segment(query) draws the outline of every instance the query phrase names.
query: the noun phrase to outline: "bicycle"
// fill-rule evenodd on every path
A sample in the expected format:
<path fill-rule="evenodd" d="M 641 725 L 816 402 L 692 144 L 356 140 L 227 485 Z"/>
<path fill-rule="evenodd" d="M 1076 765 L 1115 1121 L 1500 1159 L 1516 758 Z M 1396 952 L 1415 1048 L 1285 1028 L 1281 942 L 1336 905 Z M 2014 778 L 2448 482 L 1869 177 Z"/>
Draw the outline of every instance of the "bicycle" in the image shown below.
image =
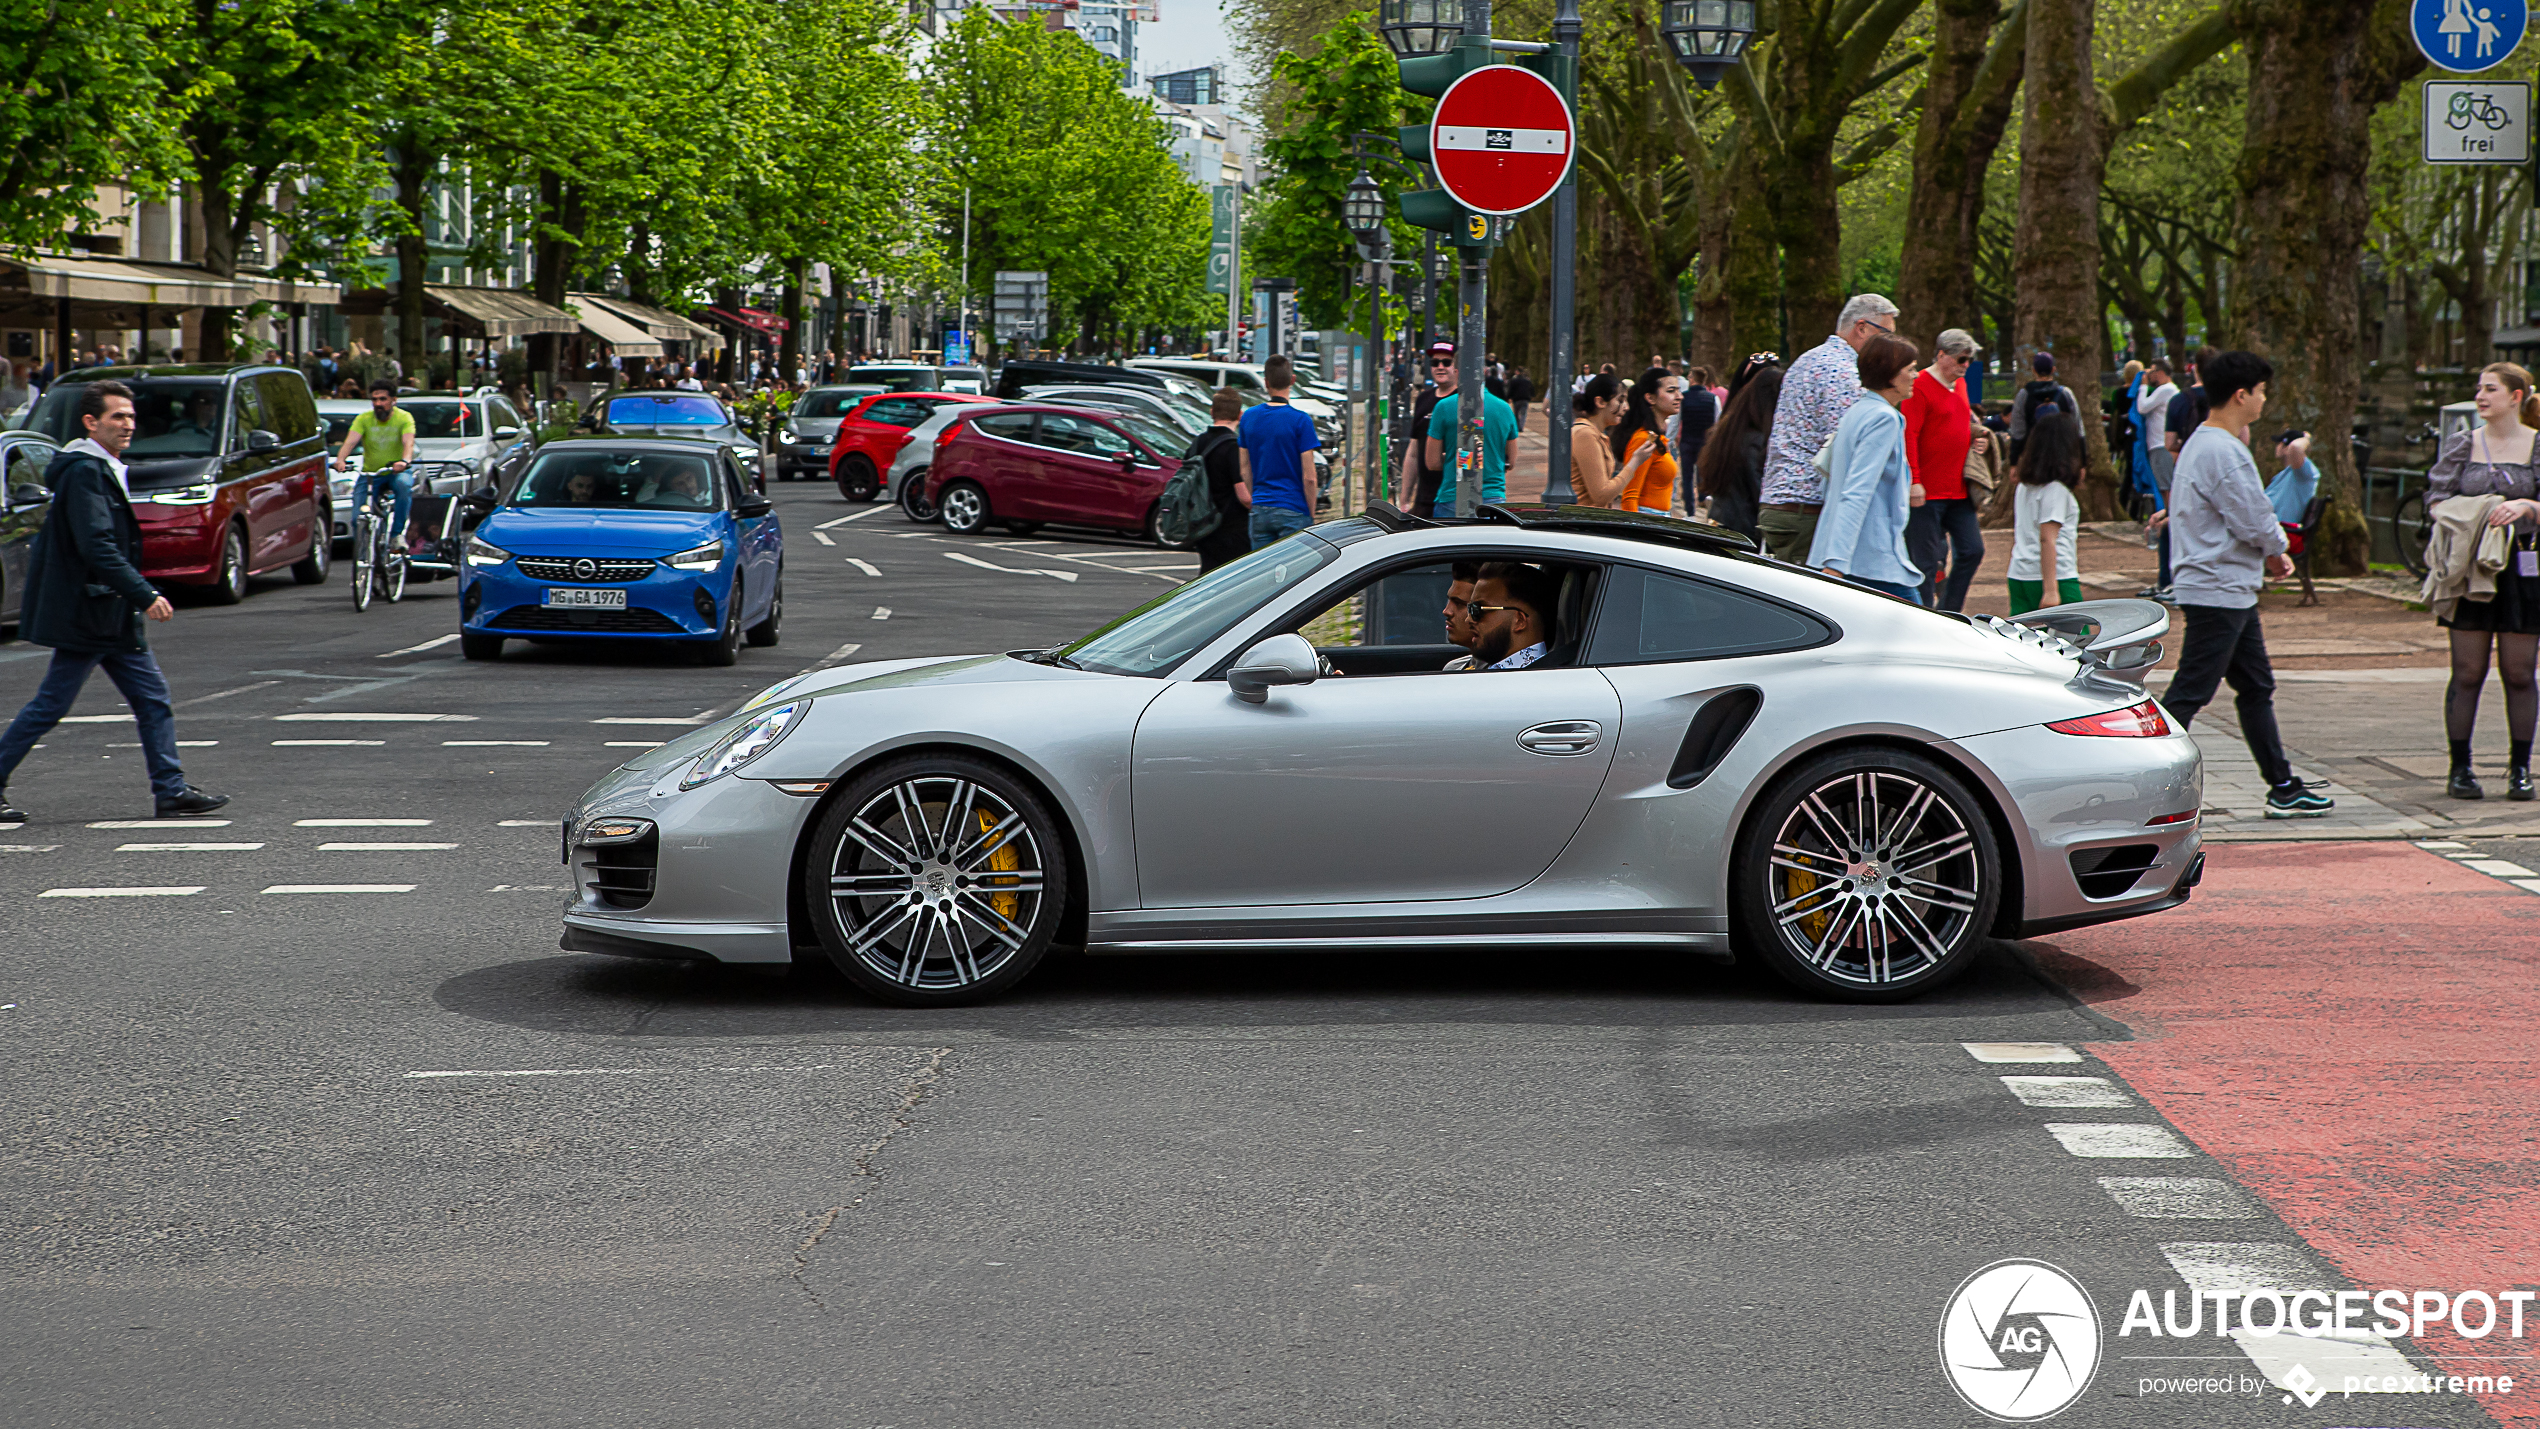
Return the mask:
<path fill-rule="evenodd" d="M 351 552 L 353 601 L 357 613 L 367 609 L 376 588 L 392 605 L 401 601 L 407 578 L 406 553 L 389 536 L 394 510 L 394 493 L 384 478 L 372 483 L 368 499 L 355 513 Z"/>

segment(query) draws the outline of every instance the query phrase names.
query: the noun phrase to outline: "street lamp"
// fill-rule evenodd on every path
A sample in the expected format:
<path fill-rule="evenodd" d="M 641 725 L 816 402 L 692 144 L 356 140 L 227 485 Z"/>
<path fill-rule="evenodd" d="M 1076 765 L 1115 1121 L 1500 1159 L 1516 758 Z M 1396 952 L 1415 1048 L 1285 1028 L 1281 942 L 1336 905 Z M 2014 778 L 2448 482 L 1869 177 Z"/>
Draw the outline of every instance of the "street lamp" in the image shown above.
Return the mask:
<path fill-rule="evenodd" d="M 1362 167 L 1347 185 L 1343 207 L 1344 222 L 1353 234 L 1363 256 L 1372 256 L 1375 238 L 1386 226 L 1388 205 L 1380 187 Z"/>
<path fill-rule="evenodd" d="M 1753 0 L 1667 0 L 1659 32 L 1676 57 L 1703 89 L 1713 88 L 1724 73 L 1737 64 L 1756 29 L 1756 6 Z"/>
<path fill-rule="evenodd" d="M 1463 35 L 1463 0 L 1380 0 L 1378 29 L 1397 57 L 1413 57 L 1439 53 L 1451 49 Z"/>

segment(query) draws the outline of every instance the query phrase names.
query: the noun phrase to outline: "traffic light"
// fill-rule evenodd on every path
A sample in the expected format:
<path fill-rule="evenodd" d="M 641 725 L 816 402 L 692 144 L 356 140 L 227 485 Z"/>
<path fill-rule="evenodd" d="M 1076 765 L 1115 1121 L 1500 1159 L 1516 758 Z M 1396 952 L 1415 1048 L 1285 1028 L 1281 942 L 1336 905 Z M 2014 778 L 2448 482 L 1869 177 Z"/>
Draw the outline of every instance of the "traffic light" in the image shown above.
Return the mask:
<path fill-rule="evenodd" d="M 1526 46 L 1527 52 L 1503 58 L 1507 42 L 1465 34 L 1450 47 L 1433 53 L 1398 56 L 1399 83 L 1409 92 L 1437 99 L 1466 74 L 1493 64 L 1509 63 L 1531 71 L 1551 84 L 1576 111 L 1576 63 L 1548 46 Z M 1455 247 L 1490 247 L 1504 234 L 1505 226 L 1458 203 L 1443 188 L 1408 192 L 1401 196 L 1401 212 L 1406 222 L 1442 233 Z M 1432 163 L 1428 124 L 1401 126 L 1396 133 L 1405 157 L 1424 165 Z"/>

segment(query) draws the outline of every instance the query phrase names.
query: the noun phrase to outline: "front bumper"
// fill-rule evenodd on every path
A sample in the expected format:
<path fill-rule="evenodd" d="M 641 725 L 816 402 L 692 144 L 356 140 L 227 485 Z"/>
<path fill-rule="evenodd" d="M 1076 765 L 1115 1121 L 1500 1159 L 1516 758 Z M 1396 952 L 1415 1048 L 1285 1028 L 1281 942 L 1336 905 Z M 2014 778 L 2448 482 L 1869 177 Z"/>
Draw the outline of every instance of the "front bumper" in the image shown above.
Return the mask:
<path fill-rule="evenodd" d="M 720 728 L 692 733 L 670 748 L 696 747 L 665 761 L 660 750 L 646 755 L 644 770 L 620 769 L 593 789 L 574 812 L 571 827 L 578 831 L 605 814 L 651 819 L 656 830 L 648 845 L 573 845 L 566 851 L 575 889 L 563 910 L 564 949 L 643 957 L 706 958 L 725 963 L 784 963 L 793 960 L 787 900 L 795 847 L 819 800 L 785 793 L 762 781 L 733 774 L 684 793 L 677 786 L 692 757 L 721 733 Z M 636 866 L 649 857 L 649 880 Z M 627 891 L 648 881 L 648 895 Z"/>
<path fill-rule="evenodd" d="M 2016 936 L 2033 936 L 2160 911 L 2186 901 L 2201 850 L 2201 760 L 2195 741 L 2183 733 L 2155 739 L 2069 736 L 2036 725 L 1960 740 L 1959 746 L 1989 771 L 2007 802 L 2021 867 L 2023 897 Z M 2192 815 L 2180 822 L 2153 822 L 2183 813 Z"/>
<path fill-rule="evenodd" d="M 466 568 L 461 593 L 462 628 L 469 633 L 521 637 L 694 640 L 714 638 L 721 633 L 731 592 L 735 557 L 728 554 L 720 568 L 710 572 L 678 571 L 657 562 L 650 574 L 638 580 L 618 582 L 576 582 L 533 579 L 519 570 L 515 559 L 499 566 Z M 624 609 L 551 608 L 544 605 L 545 592 L 549 589 L 618 589 L 627 592 Z M 537 558 L 539 553 L 515 552 Z"/>
<path fill-rule="evenodd" d="M 216 579 L 225 518 L 219 503 L 169 506 L 150 501 L 134 501 L 133 508 L 142 535 L 142 568 L 146 579 L 185 584 L 208 584 Z"/>

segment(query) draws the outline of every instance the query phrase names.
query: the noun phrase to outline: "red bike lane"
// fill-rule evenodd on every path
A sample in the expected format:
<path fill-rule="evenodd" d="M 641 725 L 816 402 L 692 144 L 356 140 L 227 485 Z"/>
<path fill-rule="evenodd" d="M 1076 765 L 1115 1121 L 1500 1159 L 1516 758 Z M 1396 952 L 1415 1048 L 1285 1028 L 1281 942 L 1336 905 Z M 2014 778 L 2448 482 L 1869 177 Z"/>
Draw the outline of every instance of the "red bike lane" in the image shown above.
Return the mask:
<path fill-rule="evenodd" d="M 2090 1048 L 2360 1289 L 2540 1291 L 2540 897 L 2404 843 L 2211 844 L 2203 884 L 2186 907 L 2149 918 L 2066 934 L 2028 945 L 2050 972 L 2097 1011 L 2130 1027 L 2138 1040 Z M 2513 1375 L 2514 1393 L 2480 1396 L 2500 1422 L 2540 1424 L 2540 1301 L 2525 1305 L 2523 1339 L 2509 1339 L 2503 1312 L 2492 1335 L 2472 1340 L 2438 1324 L 2414 1342 L 2448 1374 Z"/>

